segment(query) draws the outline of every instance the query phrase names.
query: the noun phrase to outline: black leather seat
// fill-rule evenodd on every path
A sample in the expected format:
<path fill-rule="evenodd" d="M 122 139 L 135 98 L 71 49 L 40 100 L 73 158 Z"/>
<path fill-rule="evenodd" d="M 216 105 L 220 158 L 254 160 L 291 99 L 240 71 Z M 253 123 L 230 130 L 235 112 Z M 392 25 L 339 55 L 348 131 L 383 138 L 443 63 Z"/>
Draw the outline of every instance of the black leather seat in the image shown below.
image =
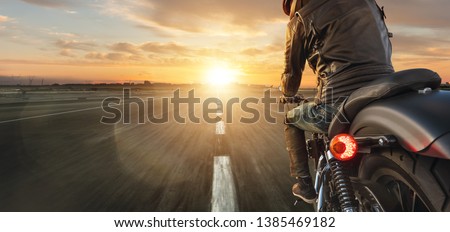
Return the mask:
<path fill-rule="evenodd" d="M 436 72 L 426 69 L 412 69 L 394 73 L 386 77 L 378 79 L 359 89 L 352 93 L 349 97 L 341 106 L 337 115 L 333 120 L 329 128 L 329 135 L 331 138 L 340 133 L 348 132 L 351 123 L 358 113 L 365 107 L 372 102 L 408 92 L 421 90 L 427 88 L 435 89 L 439 88 L 442 80 Z"/>

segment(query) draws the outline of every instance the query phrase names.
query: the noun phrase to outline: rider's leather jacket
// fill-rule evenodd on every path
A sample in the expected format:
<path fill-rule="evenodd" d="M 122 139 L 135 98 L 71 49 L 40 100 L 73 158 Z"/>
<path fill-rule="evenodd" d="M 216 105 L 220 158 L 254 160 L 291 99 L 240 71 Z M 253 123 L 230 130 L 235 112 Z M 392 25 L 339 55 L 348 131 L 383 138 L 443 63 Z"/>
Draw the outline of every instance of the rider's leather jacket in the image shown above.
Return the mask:
<path fill-rule="evenodd" d="M 389 39 L 390 35 L 384 21 L 385 16 L 383 9 L 378 6 L 374 0 L 293 0 L 291 14 L 291 19 L 287 26 L 286 37 L 285 68 L 282 78 L 282 91 L 285 96 L 290 97 L 296 95 L 300 85 L 306 61 L 318 77 L 318 103 L 335 103 L 341 96 L 348 96 L 355 90 L 361 87 L 366 83 L 386 74 L 394 72 L 391 61 L 392 46 Z"/>

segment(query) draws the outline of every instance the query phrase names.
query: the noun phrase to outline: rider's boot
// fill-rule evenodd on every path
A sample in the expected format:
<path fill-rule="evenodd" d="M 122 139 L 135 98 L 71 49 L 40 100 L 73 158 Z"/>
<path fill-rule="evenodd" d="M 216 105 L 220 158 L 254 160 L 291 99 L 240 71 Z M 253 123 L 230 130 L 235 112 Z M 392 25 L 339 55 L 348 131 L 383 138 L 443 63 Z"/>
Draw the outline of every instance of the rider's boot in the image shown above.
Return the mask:
<path fill-rule="evenodd" d="M 285 136 L 287 145 L 287 149 L 290 157 L 290 168 L 291 176 L 296 177 L 297 182 L 292 188 L 293 195 L 303 200 L 308 203 L 314 203 L 316 198 L 316 193 L 310 175 L 306 145 L 305 135 L 304 131 L 298 128 L 293 125 L 288 123 L 285 129 Z"/>
<path fill-rule="evenodd" d="M 293 185 L 292 191 L 293 195 L 301 199 L 307 203 L 312 204 L 315 202 L 317 195 L 313 184 L 312 179 L 309 175 L 305 177 L 296 177 L 297 183 Z"/>

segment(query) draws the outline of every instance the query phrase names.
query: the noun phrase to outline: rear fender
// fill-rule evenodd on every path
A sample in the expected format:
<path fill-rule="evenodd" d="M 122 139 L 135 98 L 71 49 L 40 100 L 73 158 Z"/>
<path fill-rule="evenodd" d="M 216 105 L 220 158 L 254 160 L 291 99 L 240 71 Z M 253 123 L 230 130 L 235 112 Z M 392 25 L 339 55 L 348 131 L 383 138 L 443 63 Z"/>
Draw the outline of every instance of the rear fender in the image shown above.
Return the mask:
<path fill-rule="evenodd" d="M 350 133 L 355 136 L 370 136 L 393 135 L 397 138 L 399 144 L 408 151 L 426 156 L 446 159 L 450 159 L 450 92 L 446 91 L 435 91 L 429 94 L 409 93 L 390 98 L 377 101 L 371 104 L 358 113 L 350 128 Z"/>

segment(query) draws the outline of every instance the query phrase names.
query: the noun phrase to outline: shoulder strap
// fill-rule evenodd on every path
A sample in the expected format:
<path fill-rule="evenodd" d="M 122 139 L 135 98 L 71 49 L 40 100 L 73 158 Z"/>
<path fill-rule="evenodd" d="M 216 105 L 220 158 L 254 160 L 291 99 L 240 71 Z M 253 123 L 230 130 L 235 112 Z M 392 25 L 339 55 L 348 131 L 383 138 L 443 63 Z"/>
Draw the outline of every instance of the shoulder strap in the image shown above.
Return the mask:
<path fill-rule="evenodd" d="M 297 6 L 297 2 L 298 0 L 292 0 L 290 14 L 290 16 L 291 20 L 294 16 L 295 17 L 296 12 L 297 10 L 296 11 Z M 301 1 L 303 0 L 300 0 Z"/>

